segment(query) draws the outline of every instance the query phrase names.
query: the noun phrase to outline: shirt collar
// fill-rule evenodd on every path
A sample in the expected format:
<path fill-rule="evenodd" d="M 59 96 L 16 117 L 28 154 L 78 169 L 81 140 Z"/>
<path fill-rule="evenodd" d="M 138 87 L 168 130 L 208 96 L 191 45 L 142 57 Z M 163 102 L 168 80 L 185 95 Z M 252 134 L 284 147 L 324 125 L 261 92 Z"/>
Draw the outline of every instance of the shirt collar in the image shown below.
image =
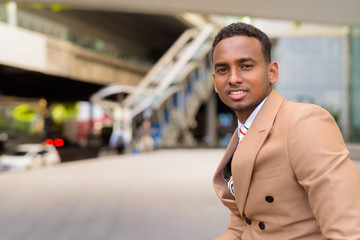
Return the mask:
<path fill-rule="evenodd" d="M 267 98 L 267 96 L 256 108 L 251 114 L 248 118 L 244 124 L 242 124 L 239 120 L 238 118 L 238 126 L 239 130 L 243 125 L 246 129 L 249 129 L 258 113 L 262 107 L 265 102 Z M 239 132 L 238 133 L 239 135 Z"/>

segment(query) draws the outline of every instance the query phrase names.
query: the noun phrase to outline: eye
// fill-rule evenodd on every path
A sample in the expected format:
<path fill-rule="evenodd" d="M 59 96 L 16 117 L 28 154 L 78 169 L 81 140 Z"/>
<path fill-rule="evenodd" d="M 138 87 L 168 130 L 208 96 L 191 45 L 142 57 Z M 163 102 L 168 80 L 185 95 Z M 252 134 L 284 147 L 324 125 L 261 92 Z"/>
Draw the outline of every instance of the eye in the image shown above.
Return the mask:
<path fill-rule="evenodd" d="M 240 68 L 243 70 L 250 70 L 255 66 L 251 64 L 243 64 L 245 65 L 241 65 Z"/>
<path fill-rule="evenodd" d="M 227 68 L 225 67 L 220 67 L 216 68 L 216 73 L 221 74 L 223 74 L 227 72 Z"/>

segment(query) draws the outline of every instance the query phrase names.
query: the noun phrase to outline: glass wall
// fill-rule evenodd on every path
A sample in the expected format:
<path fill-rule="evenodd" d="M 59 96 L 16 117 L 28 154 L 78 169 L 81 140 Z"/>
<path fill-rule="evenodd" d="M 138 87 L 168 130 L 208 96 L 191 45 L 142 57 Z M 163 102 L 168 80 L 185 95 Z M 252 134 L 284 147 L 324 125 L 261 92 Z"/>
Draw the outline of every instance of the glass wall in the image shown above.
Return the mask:
<path fill-rule="evenodd" d="M 287 99 L 298 102 L 305 102 L 319 105 L 328 110 L 335 118 L 344 134 L 348 120 L 348 96 L 347 92 L 348 72 L 347 57 L 348 59 L 347 47 L 348 41 L 346 36 L 342 37 L 313 37 L 299 38 L 295 37 L 278 39 L 274 42 L 273 57 L 279 64 L 280 77 L 275 86 L 276 90 Z"/>
<path fill-rule="evenodd" d="M 360 142 L 360 27 L 356 28 L 353 28 L 351 32 L 350 43 L 350 50 L 351 68 L 350 87 L 349 91 L 350 95 L 350 140 L 354 142 Z"/>

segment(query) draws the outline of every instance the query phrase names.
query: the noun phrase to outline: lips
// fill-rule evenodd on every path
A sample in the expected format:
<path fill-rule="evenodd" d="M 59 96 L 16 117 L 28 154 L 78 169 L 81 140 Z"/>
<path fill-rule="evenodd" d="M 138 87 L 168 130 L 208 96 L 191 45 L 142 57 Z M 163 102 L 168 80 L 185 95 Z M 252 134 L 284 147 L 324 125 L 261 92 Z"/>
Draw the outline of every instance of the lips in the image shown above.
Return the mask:
<path fill-rule="evenodd" d="M 228 94 L 231 99 L 235 100 L 239 100 L 243 98 L 247 93 L 247 91 L 245 90 L 234 89 L 232 90 L 228 90 Z"/>
<path fill-rule="evenodd" d="M 234 91 L 230 92 L 230 95 L 236 95 L 244 93 L 244 91 Z"/>

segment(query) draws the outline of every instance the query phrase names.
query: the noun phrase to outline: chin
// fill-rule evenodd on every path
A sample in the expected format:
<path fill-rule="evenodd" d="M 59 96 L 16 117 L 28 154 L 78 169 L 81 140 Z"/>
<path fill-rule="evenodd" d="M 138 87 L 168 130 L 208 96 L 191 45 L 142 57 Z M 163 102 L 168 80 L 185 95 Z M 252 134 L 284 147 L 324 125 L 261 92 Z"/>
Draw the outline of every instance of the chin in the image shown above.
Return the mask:
<path fill-rule="evenodd" d="M 257 105 L 251 105 L 247 106 L 227 106 L 235 112 L 241 112 L 248 111 L 252 109 L 253 110 L 255 109 Z"/>

